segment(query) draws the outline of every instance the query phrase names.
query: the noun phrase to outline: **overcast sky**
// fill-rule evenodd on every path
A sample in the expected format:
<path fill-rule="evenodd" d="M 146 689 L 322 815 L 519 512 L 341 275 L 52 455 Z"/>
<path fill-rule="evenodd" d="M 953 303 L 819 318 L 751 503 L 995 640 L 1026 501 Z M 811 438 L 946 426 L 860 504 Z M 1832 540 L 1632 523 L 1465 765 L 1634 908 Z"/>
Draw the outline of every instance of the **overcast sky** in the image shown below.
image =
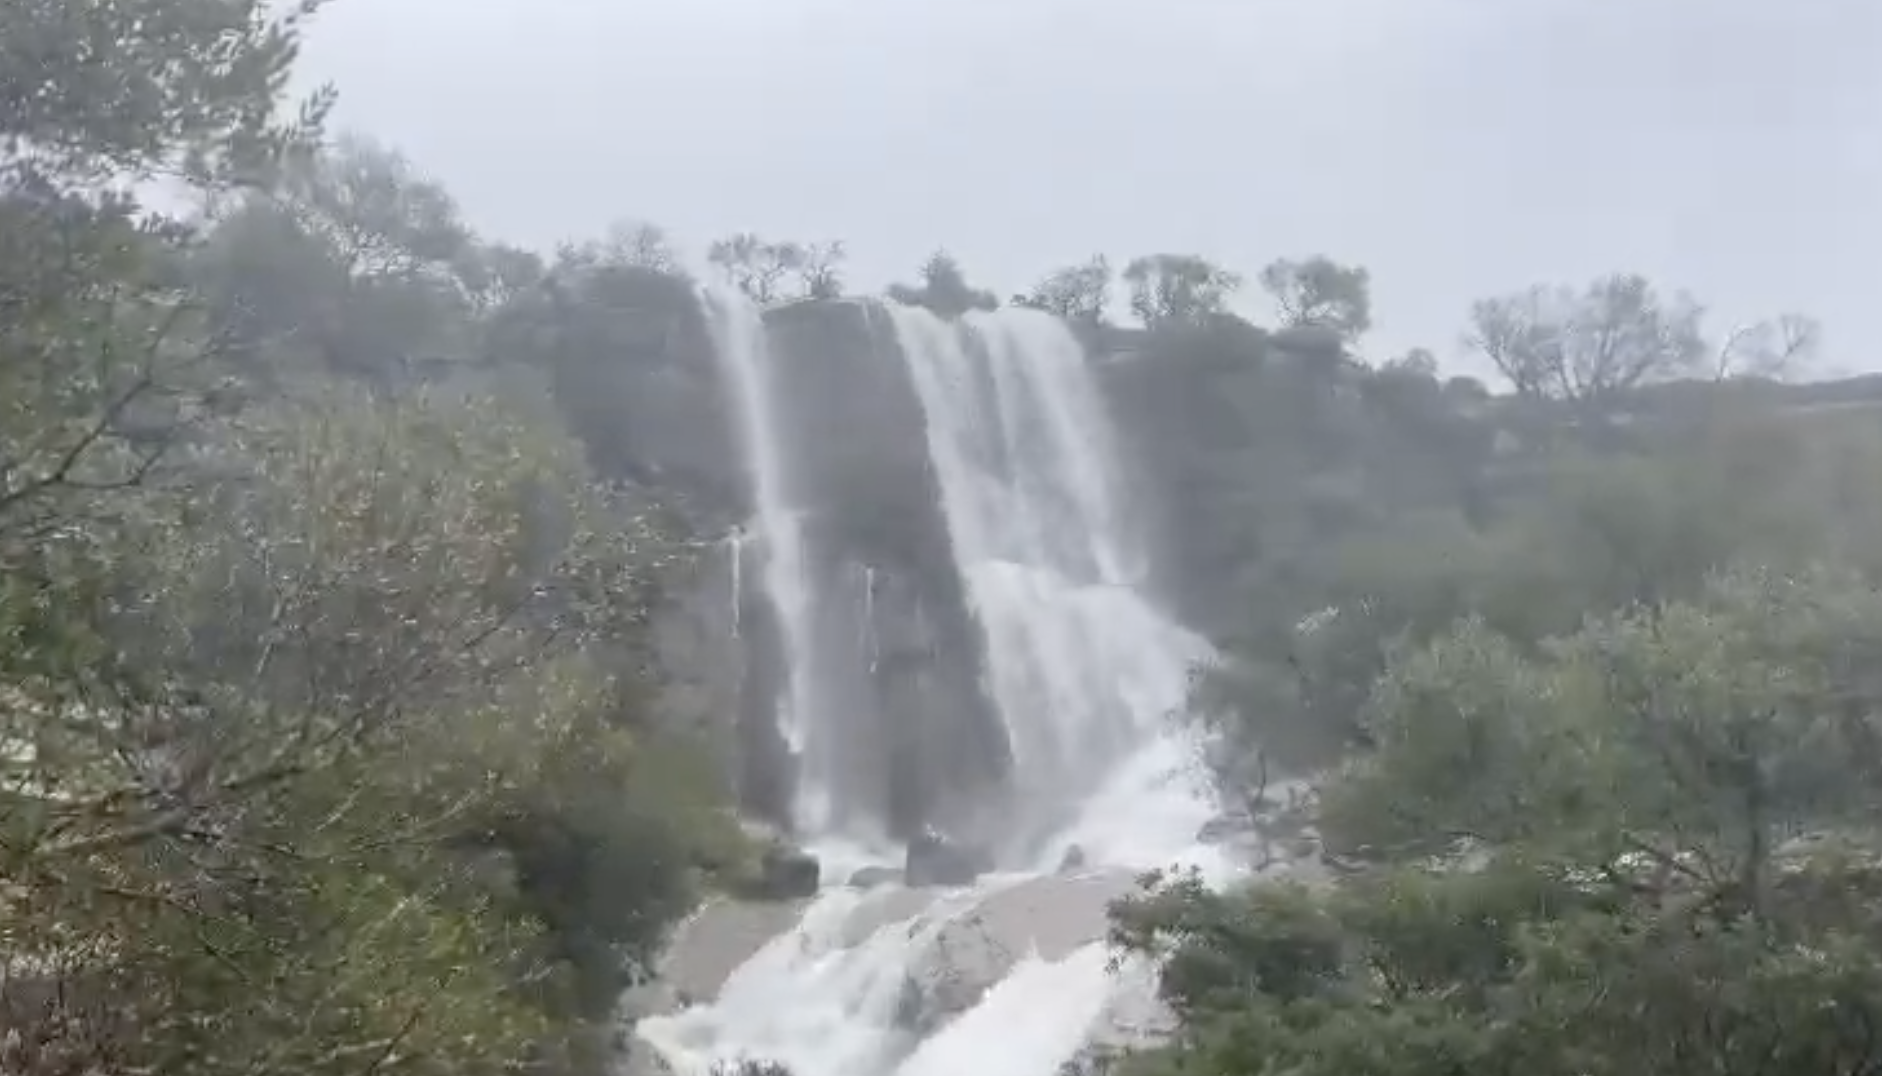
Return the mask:
<path fill-rule="evenodd" d="M 1150 250 L 1198 252 L 1250 273 L 1272 258 L 1322 252 L 1373 270 L 1377 330 L 1365 349 L 1375 359 L 1421 343 L 1449 362 L 1472 298 L 1617 269 L 1637 270 L 1708 301 L 1720 324 L 1792 308 L 1820 316 L 1835 367 L 1882 367 L 1882 0 L 766 0 L 335 0 L 315 24 L 305 70 L 341 90 L 340 124 L 390 142 L 451 187 L 480 231 L 533 246 L 599 232 L 614 218 L 649 219 L 693 247 L 730 231 L 849 243 L 853 282 L 873 288 L 905 276 L 937 245 L 953 250 L 977 282 L 1007 295 L 1049 268 L 1103 251 L 1119 261 Z"/>

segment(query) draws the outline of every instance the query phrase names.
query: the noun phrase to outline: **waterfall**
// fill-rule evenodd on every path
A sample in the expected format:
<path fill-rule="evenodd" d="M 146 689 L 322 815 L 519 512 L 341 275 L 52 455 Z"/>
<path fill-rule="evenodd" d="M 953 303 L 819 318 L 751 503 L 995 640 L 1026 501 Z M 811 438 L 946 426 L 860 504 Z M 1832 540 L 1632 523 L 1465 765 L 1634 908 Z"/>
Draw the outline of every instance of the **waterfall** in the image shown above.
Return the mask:
<path fill-rule="evenodd" d="M 791 809 L 796 826 L 814 835 L 830 834 L 840 827 L 837 778 L 844 765 L 839 730 L 823 718 L 833 709 L 820 677 L 831 662 L 818 648 L 822 637 L 817 624 L 817 598 L 811 580 L 803 513 L 797 501 L 791 439 L 780 431 L 780 390 L 761 310 L 739 292 L 710 282 L 700 288 L 701 305 L 727 389 L 732 397 L 734 423 L 747 474 L 755 516 L 750 525 L 760 542 L 763 592 L 772 610 L 785 680 L 775 698 L 775 722 L 795 766 Z M 743 555 L 747 538 L 742 531 L 733 554 Z"/>
<path fill-rule="evenodd" d="M 1206 643 L 1153 606 L 1141 588 L 1144 559 L 1119 503 L 1116 459 L 1109 419 L 1081 345 L 1061 321 L 1039 312 L 1015 308 L 948 323 L 917 307 L 892 307 L 889 312 L 925 414 L 930 455 L 939 483 L 956 565 L 987 641 L 987 681 L 1012 746 L 1020 841 L 1073 834 L 1086 853 L 1102 863 L 1181 851 L 1209 811 L 1187 787 L 1158 785 L 1159 773 L 1140 772 L 1150 751 L 1164 770 L 1180 764 L 1182 751 L 1168 720 L 1184 701 L 1190 668 L 1209 653 Z M 1033 854 L 1055 861 L 1066 840 Z"/>
<path fill-rule="evenodd" d="M 1043 930 L 1077 917 L 1063 904 L 1079 881 L 1051 873 L 1070 844 L 1082 848 L 1094 880 L 1184 862 L 1217 871 L 1226 867 L 1195 836 L 1212 811 L 1191 770 L 1190 744 L 1170 717 L 1185 699 L 1188 673 L 1208 645 L 1165 614 L 1143 589 L 1145 558 L 1120 488 L 1114 436 L 1089 362 L 1067 327 L 1037 311 L 1003 310 L 946 322 L 920 308 L 872 308 L 892 326 L 896 354 L 875 358 L 903 365 L 923 422 L 927 461 L 960 588 L 984 641 L 983 688 L 1011 746 L 1011 798 L 991 808 L 986 830 L 1011 837 L 1001 859 L 1007 871 L 946 892 L 886 886 L 865 893 L 834 884 L 807 907 L 796 927 L 774 938 L 732 975 L 713 1002 L 640 1022 L 639 1033 L 683 1076 L 705 1076 L 716 1063 L 746 1059 L 781 1061 L 797 1076 L 921 1076 L 972 1069 L 1007 1076 L 1049 1076 L 1080 1047 L 1118 997 L 1145 995 L 1145 968 L 1122 980 L 1107 971 L 1101 904 L 1083 896 L 1086 934 L 1009 953 L 992 986 L 936 1029 L 908 1017 L 919 967 L 952 945 L 948 931 L 989 919 L 1031 917 Z M 721 344 L 747 349 L 726 363 L 738 382 L 746 441 L 754 455 L 761 527 L 794 526 L 781 470 L 790 446 L 777 444 L 759 326 L 752 311 L 749 331 L 722 332 Z M 816 599 L 774 546 L 762 581 L 782 610 Z M 815 747 L 818 722 L 800 683 L 790 693 L 799 742 Z M 793 677 L 811 665 L 804 648 L 815 626 L 797 622 Z M 873 668 L 875 639 L 850 635 L 855 661 Z M 865 565 L 859 603 L 873 610 L 877 576 Z"/>
<path fill-rule="evenodd" d="M 734 530 L 728 537 L 727 544 L 729 591 L 729 621 L 732 637 L 737 640 L 743 634 L 742 613 L 744 599 L 743 560 L 745 553 L 745 532 L 742 527 Z"/>
<path fill-rule="evenodd" d="M 702 305 L 727 387 L 732 396 L 742 452 L 751 481 L 757 528 L 763 540 L 763 586 L 775 609 L 790 682 L 778 702 L 778 725 L 794 752 L 804 750 L 805 719 L 813 710 L 805 670 L 812 667 L 807 653 L 809 598 L 806 587 L 800 519 L 790 506 L 783 445 L 776 428 L 771 366 L 761 311 L 742 296 L 710 284 L 702 289 Z M 734 555 L 743 552 L 742 537 Z"/>

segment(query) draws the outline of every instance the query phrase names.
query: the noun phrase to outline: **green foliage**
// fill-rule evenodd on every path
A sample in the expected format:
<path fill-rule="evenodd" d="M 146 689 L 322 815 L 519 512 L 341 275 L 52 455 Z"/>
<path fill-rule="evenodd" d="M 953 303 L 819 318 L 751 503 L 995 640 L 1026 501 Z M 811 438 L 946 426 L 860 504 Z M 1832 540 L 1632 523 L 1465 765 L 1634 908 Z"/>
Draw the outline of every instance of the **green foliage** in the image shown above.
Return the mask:
<path fill-rule="evenodd" d="M 1125 1058 L 1122 1072 L 1351 1073 L 1529 1072 L 1554 1073 L 1838 1071 L 1878 1059 L 1868 1030 L 1882 1001 L 1877 964 L 1862 935 L 1841 929 L 1818 934 L 1807 949 L 1752 923 L 1694 920 L 1599 886 L 1579 884 L 1547 865 L 1498 860 L 1475 872 L 1432 873 L 1411 868 L 1325 892 L 1272 887 L 1226 896 L 1169 890 L 1120 908 L 1121 919 L 1154 918 L 1120 942 L 1167 955 L 1162 989 L 1185 1023 L 1172 1043 Z"/>
<path fill-rule="evenodd" d="M 647 723 L 646 614 L 675 547 L 646 514 L 600 494 L 569 439 L 486 399 L 401 393 L 415 362 L 477 354 L 485 317 L 541 277 L 532 257 L 475 241 L 446 193 L 391 153 L 358 143 L 310 157 L 325 94 L 285 121 L 277 113 L 304 8 L 276 23 L 251 3 L 18 4 L 0 18 L 0 79 L 9 151 L 0 206 L 0 746 L 0 944 L 9 964 L 0 999 L 8 1071 L 511 1072 L 520 1064 L 597 1065 L 596 1032 L 621 978 L 688 908 L 709 871 L 745 853 L 695 747 Z M 248 186 L 209 218 L 210 242 L 98 185 L 155 173 Z M 366 393 L 328 380 L 335 372 L 379 385 Z"/>
<path fill-rule="evenodd" d="M 1193 323 L 1225 311 L 1227 299 L 1243 284 L 1240 276 L 1194 255 L 1161 253 L 1136 258 L 1127 264 L 1121 275 L 1129 288 L 1131 311 L 1148 327 L 1170 324 Z"/>
<path fill-rule="evenodd" d="M 1259 679 L 1258 647 L 1218 675 L 1212 728 L 1277 761 L 1329 767 L 1315 819 L 1324 842 L 1362 867 L 1315 883 L 1269 883 L 1217 894 L 1191 879 L 1166 880 L 1116 908 L 1114 942 L 1161 962 L 1163 994 L 1183 1020 L 1171 1042 L 1124 1058 L 1122 1072 L 1253 1073 L 1519 1071 L 1524 1073 L 1850 1071 L 1882 1063 L 1871 1029 L 1882 1019 L 1882 889 L 1877 888 L 1876 776 L 1882 748 L 1882 591 L 1855 535 L 1873 533 L 1870 517 L 1841 494 L 1848 459 L 1871 459 L 1868 438 L 1720 415 L 1695 434 L 1677 434 L 1644 454 L 1557 458 L 1548 484 L 1502 505 L 1487 528 L 1427 513 L 1336 551 L 1320 591 L 1334 606 L 1285 640 L 1304 685 L 1291 700 Z M 1217 768 L 1232 793 L 1252 770 L 1231 750 Z M 1314 692 L 1317 675 L 1340 690 Z"/>
<path fill-rule="evenodd" d="M 1479 624 L 1468 624 L 1392 667 L 1374 696 L 1371 722 L 1378 747 L 1334 787 L 1326 812 L 1329 829 L 1348 838 L 1393 845 L 1417 835 L 1466 834 L 1494 843 L 1585 845 L 1612 854 L 1645 848 L 1702 858 L 1719 886 L 1732 879 L 1756 886 L 1774 846 L 1790 834 L 1839 830 L 1870 807 L 1866 774 L 1882 756 L 1875 753 L 1877 683 L 1863 671 L 1882 644 L 1882 597 L 1860 577 L 1821 569 L 1797 575 L 1757 571 L 1716 576 L 1695 600 L 1602 617 L 1526 659 Z"/>
<path fill-rule="evenodd" d="M 1577 883 L 1548 865 L 1510 859 L 1467 872 L 1400 871 L 1322 892 L 1273 886 L 1225 896 L 1179 887 L 1124 905 L 1119 919 L 1134 926 L 1118 940 L 1134 948 L 1168 952 L 1163 991 L 1186 1021 L 1175 1042 L 1128 1059 L 1124 1072 L 1389 1072 L 1710 1072 L 1823 1071 L 1817 1065 L 1873 1063 L 1875 1047 L 1864 1031 L 1879 1002 L 1877 966 L 1845 932 L 1830 933 L 1806 953 L 1749 923 L 1701 922 L 1653 908 L 1607 887 Z"/>
<path fill-rule="evenodd" d="M 751 233 L 741 233 L 712 243 L 707 259 L 751 300 L 763 305 L 798 299 L 829 299 L 838 297 L 843 289 L 840 272 L 845 255 L 843 243 L 809 244 L 769 241 Z"/>
<path fill-rule="evenodd" d="M 620 987 L 694 901 L 706 868 L 735 859 L 742 844 L 695 749 L 643 725 L 640 684 L 601 670 L 631 668 L 665 540 L 589 492 L 573 449 L 476 400 L 375 399 L 356 392 L 333 391 L 247 411 L 190 460 L 188 497 L 150 496 L 83 560 L 101 585 L 63 584 L 64 614 L 113 644 L 111 664 L 49 658 L 18 690 L 0 739 L 17 746 L 8 794 L 32 809 L 8 812 L 0 874 L 23 889 L 9 951 L 112 954 L 97 1004 L 124 1014 L 125 1031 L 96 1045 L 163 1066 L 185 1055 L 199 1068 L 344 1070 L 375 1042 L 415 1070 L 501 1069 L 606 1015 Z M 35 1026 L 51 1037 L 73 1014 L 61 1006 Z M 94 957 L 68 973 L 84 979 L 98 971 Z"/>
<path fill-rule="evenodd" d="M 398 154 L 362 140 L 348 138 L 328 152 L 297 162 L 279 188 L 245 196 L 216 217 L 208 241 L 194 258 L 193 275 L 211 299 L 215 329 L 247 376 L 275 384 L 283 377 L 336 374 L 387 386 L 410 382 L 424 368 L 465 364 L 477 358 L 478 313 L 494 307 L 540 274 L 509 252 L 480 244 L 464 225 L 454 200 L 441 186 L 421 176 Z"/>
<path fill-rule="evenodd" d="M 0 17 L 0 166 L 15 181 L 24 173 L 45 180 L 93 180 L 129 174 L 178 173 L 199 180 L 238 180 L 265 176 L 287 151 L 306 145 L 332 102 L 325 90 L 301 104 L 296 117 L 283 119 L 281 99 L 298 46 L 300 23 L 318 8 L 319 0 L 293 5 L 285 18 L 277 19 L 257 0 L 27 0 L 7 5 Z"/>
<path fill-rule="evenodd" d="M 1471 341 L 1520 394 L 1574 400 L 1602 400 L 1642 384 L 1693 373 L 1703 360 L 1705 347 L 1700 328 L 1701 308 L 1684 296 L 1665 301 L 1645 278 L 1635 274 L 1618 274 L 1598 279 L 1581 292 L 1537 287 L 1516 295 L 1477 302 L 1471 312 Z"/>
<path fill-rule="evenodd" d="M 1310 326 L 1333 330 L 1343 342 L 1350 344 L 1371 328 L 1370 278 L 1366 268 L 1342 266 L 1323 256 L 1314 256 L 1301 261 L 1279 260 L 1265 267 L 1259 277 L 1262 288 L 1269 293 L 1276 306 L 1281 325 L 1294 328 Z"/>
<path fill-rule="evenodd" d="M 1720 381 L 1735 377 L 1772 377 L 1787 374 L 1810 354 L 1820 333 L 1812 320 L 1792 313 L 1734 330 L 1720 343 L 1709 342 L 1702 325 L 1703 309 L 1687 296 L 1663 297 L 1647 279 L 1637 274 L 1614 274 L 1597 279 L 1582 290 L 1536 287 L 1522 293 L 1479 301 L 1471 308 L 1469 340 L 1521 396 L 1608 407 L 1620 396 L 1656 382 L 1707 374 Z"/>
<path fill-rule="evenodd" d="M 142 483 L 185 429 L 213 402 L 214 380 L 195 347 L 201 319 L 189 296 L 171 285 L 164 256 L 172 238 L 161 224 L 140 218 L 134 206 L 121 199 L 90 200 L 75 195 L 13 193 L 0 198 L 0 313 L 0 348 L 0 539 L 29 542 L 63 513 L 80 511 L 100 493 Z"/>
<path fill-rule="evenodd" d="M 1086 263 L 1057 270 L 1040 281 L 1026 294 L 1015 298 L 1013 303 L 1046 311 L 1076 325 L 1099 327 L 1106 325 L 1114 276 L 1109 259 L 1097 254 Z"/>
<path fill-rule="evenodd" d="M 958 261 L 945 251 L 937 251 L 920 268 L 920 285 L 894 284 L 887 291 L 893 301 L 907 305 L 924 307 L 945 318 L 956 318 L 970 311 L 995 309 L 1000 304 L 994 293 L 970 286 Z"/>
<path fill-rule="evenodd" d="M 1424 485 L 1421 496 L 1439 506 L 1393 508 L 1382 476 L 1368 489 L 1370 512 L 1335 525 L 1306 518 L 1294 559 L 1268 565 L 1269 588 L 1255 604 L 1261 616 L 1200 685 L 1198 710 L 1218 736 L 1241 746 L 1224 748 L 1224 764 L 1251 769 L 1239 756 L 1258 744 L 1277 768 L 1295 773 L 1328 766 L 1349 746 L 1366 740 L 1359 717 L 1394 645 L 1424 642 L 1467 615 L 1524 649 L 1577 628 L 1586 617 L 1637 604 L 1650 608 L 1698 596 L 1711 573 L 1741 562 L 1801 569 L 1824 557 L 1862 566 L 1876 530 L 1866 499 L 1855 492 L 1878 457 L 1867 431 L 1831 436 L 1780 422 L 1719 415 L 1699 429 L 1638 450 L 1559 448 L 1506 465 L 1508 491 L 1490 498 L 1466 488 Z M 1290 510 L 1278 475 L 1273 492 L 1261 489 L 1269 534 L 1275 533 Z"/>

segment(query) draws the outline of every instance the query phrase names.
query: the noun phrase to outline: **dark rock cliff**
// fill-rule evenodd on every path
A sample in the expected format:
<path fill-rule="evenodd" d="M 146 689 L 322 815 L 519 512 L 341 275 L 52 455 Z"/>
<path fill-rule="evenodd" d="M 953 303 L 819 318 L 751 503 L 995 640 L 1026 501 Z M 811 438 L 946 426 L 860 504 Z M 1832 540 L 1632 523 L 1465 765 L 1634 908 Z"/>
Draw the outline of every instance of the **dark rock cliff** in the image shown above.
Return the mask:
<path fill-rule="evenodd" d="M 817 725 L 830 730 L 815 757 L 793 758 L 774 719 L 790 676 L 779 616 L 762 587 L 766 542 L 734 535 L 755 513 L 755 500 L 740 452 L 736 413 L 697 303 L 685 283 L 647 273 L 611 280 L 599 295 L 585 295 L 550 368 L 557 402 L 601 474 L 677 493 L 701 543 L 701 559 L 656 622 L 663 660 L 673 678 L 670 704 L 715 722 L 732 751 L 731 767 L 747 809 L 778 822 L 787 822 L 801 768 L 815 765 L 830 786 L 838 813 L 872 817 L 897 836 L 955 819 L 962 804 L 984 805 L 1002 786 L 1007 767 L 1005 735 L 981 687 L 981 641 L 956 573 L 926 443 L 922 410 L 887 326 L 871 304 L 849 301 L 801 303 L 766 313 L 771 360 L 776 366 L 776 419 L 788 503 L 800 512 L 815 666 L 804 670 Z"/>
<path fill-rule="evenodd" d="M 832 732 L 809 757 L 794 757 L 775 719 L 791 675 L 778 614 L 762 587 L 767 543 L 739 533 L 757 513 L 731 393 L 691 282 L 644 269 L 611 265 L 571 274 L 505 311 L 490 327 L 491 362 L 521 359 L 531 378 L 549 385 L 560 412 L 604 477 L 654 490 L 685 518 L 701 554 L 657 615 L 655 634 L 666 682 L 665 710 L 715 730 L 747 809 L 778 822 L 788 822 L 803 767 L 815 767 L 840 813 L 872 817 L 900 836 L 932 823 L 972 839 L 978 822 L 998 823 L 1010 750 L 982 686 L 984 644 L 955 569 L 920 404 L 880 305 L 864 300 L 815 301 L 766 312 L 787 501 L 799 509 L 809 598 L 811 722 Z M 1401 507 L 1453 506 L 1472 520 L 1506 490 L 1536 481 L 1524 449 L 1574 427 L 1460 378 L 1445 382 L 1415 369 L 1364 370 L 1315 330 L 1266 331 L 1234 317 L 1147 330 L 1082 329 L 1115 423 L 1137 523 L 1151 537 L 1156 589 L 1179 619 L 1222 643 L 1261 614 L 1287 632 L 1322 590 L 1305 584 L 1340 538 Z M 1642 391 L 1616 429 L 1633 437 L 1709 415 L 1719 401 L 1717 386 L 1665 385 Z M 1808 414 L 1881 396 L 1873 382 L 1814 386 L 1737 385 L 1732 392 L 1784 399 Z"/>
<path fill-rule="evenodd" d="M 982 642 L 955 569 L 939 491 L 929 460 L 922 408 L 886 323 L 872 304 L 856 302 L 800 303 L 769 312 L 771 360 L 778 365 L 779 438 L 792 449 L 786 465 L 791 502 L 804 513 L 803 534 L 812 601 L 810 623 L 821 665 L 809 671 L 827 727 L 839 730 L 826 757 L 806 761 L 821 767 L 841 812 L 867 812 L 904 837 L 925 823 L 960 824 L 963 804 L 981 804 L 1002 785 L 1008 762 L 1004 732 L 981 688 Z"/>

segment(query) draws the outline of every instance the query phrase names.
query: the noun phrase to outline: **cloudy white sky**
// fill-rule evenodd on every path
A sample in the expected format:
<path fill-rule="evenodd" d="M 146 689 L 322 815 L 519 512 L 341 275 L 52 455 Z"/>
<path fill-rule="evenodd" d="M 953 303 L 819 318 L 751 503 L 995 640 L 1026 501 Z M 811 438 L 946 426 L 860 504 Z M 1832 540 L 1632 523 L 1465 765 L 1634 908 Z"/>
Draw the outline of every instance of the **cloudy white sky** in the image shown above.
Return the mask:
<path fill-rule="evenodd" d="M 1375 358 L 1423 343 L 1449 361 L 1470 299 L 1537 283 L 1632 268 L 1705 299 L 1723 323 L 1791 308 L 1825 321 L 1830 362 L 1845 369 L 1882 367 L 1882 3 L 1874 0 L 763 0 L 339 0 L 321 14 L 307 53 L 307 72 L 341 89 L 340 123 L 394 144 L 453 189 L 480 230 L 532 246 L 599 231 L 616 218 L 650 219 L 693 247 L 733 230 L 850 244 L 854 282 L 876 288 L 945 244 L 982 284 L 1008 294 L 1050 267 L 1101 252 L 1195 251 L 1250 272 L 1274 257 L 1322 252 L 1372 268 L 1376 299 Z"/>

